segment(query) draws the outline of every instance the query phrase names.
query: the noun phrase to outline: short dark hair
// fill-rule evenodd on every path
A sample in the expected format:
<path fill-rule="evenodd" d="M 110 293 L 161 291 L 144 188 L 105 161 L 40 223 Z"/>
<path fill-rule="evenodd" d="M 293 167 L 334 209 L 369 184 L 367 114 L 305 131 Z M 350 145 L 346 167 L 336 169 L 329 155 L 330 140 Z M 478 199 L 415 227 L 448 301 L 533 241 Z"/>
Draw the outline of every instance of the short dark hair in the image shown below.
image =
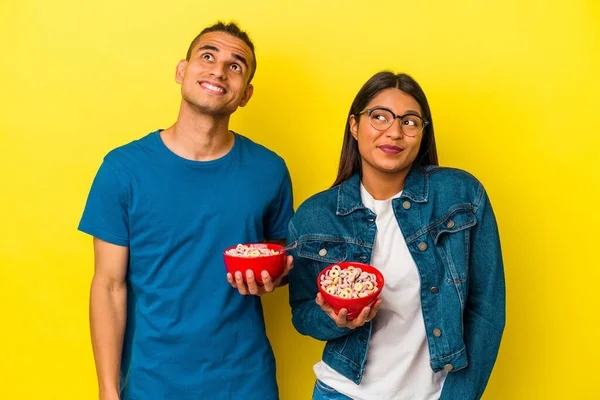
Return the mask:
<path fill-rule="evenodd" d="M 211 32 L 222 32 L 230 35 L 243 41 L 251 50 L 253 58 L 253 64 L 251 67 L 250 75 L 248 83 L 252 81 L 256 70 L 257 64 L 254 48 L 254 46 L 247 33 L 241 30 L 239 26 L 234 22 L 226 23 L 219 21 L 217 23 L 202 30 L 192 41 L 187 51 L 186 60 L 189 61 L 193 50 L 202 35 Z"/>
<path fill-rule="evenodd" d="M 381 71 L 370 78 L 362 87 L 357 94 L 352 104 L 347 118 L 337 178 L 332 186 L 338 185 L 351 177 L 354 173 L 362 174 L 361 157 L 358 148 L 358 144 L 351 133 L 350 118 L 351 114 L 357 116 L 377 94 L 384 90 L 392 88 L 398 89 L 414 98 L 420 106 L 423 113 L 422 117 L 430 123 L 425 126 L 423 133 L 423 138 L 416 158 L 414 163 L 418 165 L 438 165 L 437 151 L 435 141 L 432 117 L 426 96 L 419 84 L 409 75 L 402 73 L 396 75 L 389 71 Z"/>

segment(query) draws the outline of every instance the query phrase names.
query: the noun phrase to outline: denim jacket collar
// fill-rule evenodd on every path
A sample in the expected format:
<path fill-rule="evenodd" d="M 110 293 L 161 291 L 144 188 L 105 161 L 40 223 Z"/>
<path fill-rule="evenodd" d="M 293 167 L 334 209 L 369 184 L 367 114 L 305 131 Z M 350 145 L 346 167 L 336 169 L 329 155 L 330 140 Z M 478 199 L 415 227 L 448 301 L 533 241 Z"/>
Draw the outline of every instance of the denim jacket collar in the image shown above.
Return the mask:
<path fill-rule="evenodd" d="M 360 187 L 361 179 L 359 174 L 354 174 L 352 177 L 340 184 L 338 191 L 338 197 L 336 215 L 342 216 L 350 214 L 356 210 L 365 208 L 360 195 Z M 401 198 L 408 198 L 415 202 L 427 202 L 429 190 L 429 178 L 425 168 L 414 165 L 411 169 L 405 180 L 405 184 L 402 193 Z"/>
<path fill-rule="evenodd" d="M 423 203 L 428 201 L 429 189 L 429 168 L 414 164 L 406 178 L 401 198 L 408 198 L 415 202 Z"/>

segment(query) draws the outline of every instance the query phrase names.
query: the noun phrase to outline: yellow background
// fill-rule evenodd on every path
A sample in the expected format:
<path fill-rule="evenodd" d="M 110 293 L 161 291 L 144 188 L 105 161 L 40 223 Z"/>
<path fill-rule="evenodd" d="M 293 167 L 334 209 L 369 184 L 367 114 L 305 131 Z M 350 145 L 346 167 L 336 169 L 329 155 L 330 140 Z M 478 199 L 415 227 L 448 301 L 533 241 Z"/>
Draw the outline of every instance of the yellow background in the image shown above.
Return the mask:
<path fill-rule="evenodd" d="M 96 383 L 88 330 L 87 303 L 93 262 L 91 239 L 75 230 L 93 177 L 105 152 L 175 121 L 180 95 L 174 80 L 175 67 L 191 40 L 203 27 L 219 19 L 236 19 L 255 41 L 258 60 L 254 98 L 232 118 L 232 128 L 275 150 L 286 159 L 294 184 L 296 206 L 310 195 L 329 186 L 335 177 L 347 109 L 360 86 L 376 71 L 387 68 L 410 73 L 422 84 L 432 107 L 441 164 L 469 170 L 483 182 L 491 197 L 499 223 L 506 267 L 508 321 L 499 356 L 484 399 L 597 399 L 600 326 L 598 240 L 600 194 L 599 137 L 600 6 L 596 0 L 515 1 L 324 1 L 276 2 L 237 0 L 208 2 L 186 0 L 162 2 L 141 1 L 5 0 L 0 3 L 0 210 L 0 399 L 95 399 Z M 313 382 L 312 366 L 319 358 L 322 344 L 297 334 L 291 325 L 286 289 L 265 298 L 268 332 L 276 354 L 282 400 L 309 399 Z"/>

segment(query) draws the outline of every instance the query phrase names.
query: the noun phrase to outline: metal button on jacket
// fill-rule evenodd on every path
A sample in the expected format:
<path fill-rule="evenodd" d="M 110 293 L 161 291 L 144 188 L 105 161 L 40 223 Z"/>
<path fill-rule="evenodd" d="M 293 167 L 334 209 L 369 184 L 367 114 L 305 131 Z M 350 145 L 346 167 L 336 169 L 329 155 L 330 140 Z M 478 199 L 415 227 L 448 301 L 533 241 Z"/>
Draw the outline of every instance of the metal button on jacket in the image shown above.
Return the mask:
<path fill-rule="evenodd" d="M 410 209 L 411 205 L 412 204 L 408 201 L 404 201 L 402 204 L 403 208 L 406 209 Z"/>
<path fill-rule="evenodd" d="M 323 249 L 320 250 L 319 253 L 320 256 L 325 256 L 327 254 L 327 250 L 323 248 Z"/>
<path fill-rule="evenodd" d="M 450 229 L 454 227 L 455 225 L 454 221 L 452 220 L 450 220 L 447 224 L 447 228 Z"/>
<path fill-rule="evenodd" d="M 427 247 L 427 243 L 423 242 L 422 242 L 418 244 L 418 248 L 419 250 L 424 251 L 426 250 L 428 246 Z"/>
<path fill-rule="evenodd" d="M 433 331 L 433 335 L 436 337 L 440 337 L 441 335 L 442 334 L 440 329 L 436 328 Z"/>
<path fill-rule="evenodd" d="M 453 370 L 453 368 L 452 364 L 446 364 L 444 367 L 444 371 L 449 372 Z"/>
<path fill-rule="evenodd" d="M 434 287 L 436 286 L 430 288 L 430 293 L 433 294 L 437 294 L 439 291 L 438 287 Z"/>

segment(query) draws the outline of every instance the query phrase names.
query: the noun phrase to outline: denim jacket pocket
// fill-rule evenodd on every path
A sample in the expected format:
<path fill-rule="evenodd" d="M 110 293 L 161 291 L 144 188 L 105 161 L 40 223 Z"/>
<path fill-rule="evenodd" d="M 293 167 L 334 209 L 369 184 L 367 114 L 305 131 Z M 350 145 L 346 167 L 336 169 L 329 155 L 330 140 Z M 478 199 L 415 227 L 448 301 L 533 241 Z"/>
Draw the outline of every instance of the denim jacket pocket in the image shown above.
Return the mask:
<path fill-rule="evenodd" d="M 452 207 L 445 216 L 437 221 L 431 229 L 431 234 L 438 250 L 442 257 L 446 270 L 446 282 L 450 284 L 458 285 L 457 290 L 463 308 L 466 297 L 467 286 L 463 285 L 467 280 L 469 269 L 470 235 L 470 228 L 476 225 L 477 221 L 476 217 L 471 205 L 463 204 Z"/>
<path fill-rule="evenodd" d="M 334 237 L 312 237 L 308 238 L 300 238 L 298 246 L 297 255 L 301 257 L 330 264 L 341 262 L 347 260 L 348 247 L 347 243 L 342 239 Z"/>
<path fill-rule="evenodd" d="M 476 224 L 476 217 L 471 205 L 464 204 L 466 205 L 457 205 L 443 218 L 437 221 L 435 226 L 432 230 L 432 235 L 436 246 L 438 243 L 445 234 L 451 234 L 472 227 Z"/>

